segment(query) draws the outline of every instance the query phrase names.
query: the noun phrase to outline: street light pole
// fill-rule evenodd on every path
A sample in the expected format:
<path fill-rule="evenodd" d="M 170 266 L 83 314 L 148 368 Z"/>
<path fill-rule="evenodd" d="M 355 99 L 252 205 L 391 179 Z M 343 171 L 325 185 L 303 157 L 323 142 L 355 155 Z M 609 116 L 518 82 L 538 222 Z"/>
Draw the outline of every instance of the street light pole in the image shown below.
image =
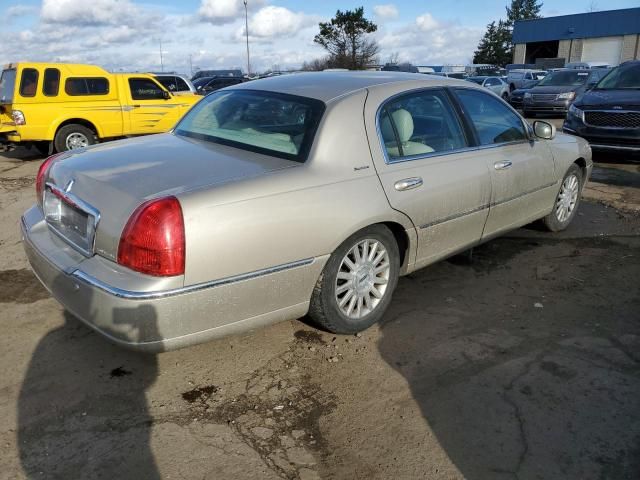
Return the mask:
<path fill-rule="evenodd" d="M 247 74 L 249 77 L 250 73 L 250 64 L 249 43 L 248 21 L 248 19 L 247 0 L 243 0 L 244 5 L 245 9 L 245 27 L 246 39 L 247 61 Z"/>
<path fill-rule="evenodd" d="M 161 37 L 159 41 L 160 53 L 160 58 L 161 68 L 161 72 L 164 72 L 163 63 L 163 57 L 162 46 L 162 42 Z"/>

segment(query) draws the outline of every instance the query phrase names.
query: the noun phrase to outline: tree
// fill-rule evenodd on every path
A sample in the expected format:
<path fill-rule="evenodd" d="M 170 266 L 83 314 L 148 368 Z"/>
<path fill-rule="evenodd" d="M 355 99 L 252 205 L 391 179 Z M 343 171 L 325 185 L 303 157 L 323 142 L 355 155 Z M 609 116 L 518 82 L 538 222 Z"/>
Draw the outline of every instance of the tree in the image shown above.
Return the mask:
<path fill-rule="evenodd" d="M 541 1 L 539 4 L 537 0 L 512 0 L 510 7 L 506 7 L 507 19 L 505 23 L 511 29 L 517 20 L 523 20 L 541 18 L 540 12 L 543 5 Z"/>
<path fill-rule="evenodd" d="M 543 4 L 537 0 L 511 0 L 510 6 L 506 7 L 506 20 L 499 20 L 497 24 L 494 21 L 487 25 L 487 30 L 482 38 L 474 55 L 474 63 L 485 63 L 503 66 L 512 61 L 513 55 L 513 46 L 512 37 L 513 27 L 516 21 L 538 18 L 541 18 L 540 12 Z"/>
<path fill-rule="evenodd" d="M 377 25 L 364 17 L 364 7 L 359 7 L 352 11 L 348 10 L 337 10 L 335 17 L 329 22 L 323 22 L 319 23 L 320 32 L 314 37 L 314 41 L 327 50 L 331 66 L 337 68 L 363 69 L 370 65 L 378 55 L 379 49 L 378 44 L 372 39 L 366 37 L 377 30 Z"/>
<path fill-rule="evenodd" d="M 476 51 L 474 52 L 473 63 L 478 64 L 505 65 L 511 62 L 512 55 L 510 47 L 511 37 L 511 33 L 504 21 L 499 20 L 497 24 L 493 21 L 487 25 L 487 30 L 481 40 Z"/>

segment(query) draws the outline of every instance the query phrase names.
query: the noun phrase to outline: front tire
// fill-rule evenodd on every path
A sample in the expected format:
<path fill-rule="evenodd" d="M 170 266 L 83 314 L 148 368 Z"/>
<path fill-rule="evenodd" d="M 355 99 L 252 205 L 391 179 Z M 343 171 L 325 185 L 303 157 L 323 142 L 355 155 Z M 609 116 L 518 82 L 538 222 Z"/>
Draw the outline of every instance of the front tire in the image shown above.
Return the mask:
<path fill-rule="evenodd" d="M 575 216 L 579 205 L 583 182 L 583 178 L 582 171 L 578 165 L 572 164 L 564 176 L 560 189 L 555 200 L 552 212 L 543 218 L 543 222 L 547 229 L 553 232 L 561 231 L 567 228 Z"/>
<path fill-rule="evenodd" d="M 66 125 L 59 129 L 54 140 L 54 145 L 56 152 L 60 152 L 82 148 L 95 144 L 96 140 L 95 133 L 85 126 L 77 124 L 69 124 L 71 125 Z"/>
<path fill-rule="evenodd" d="M 400 265 L 400 259 L 398 245 L 391 231 L 383 225 L 372 225 L 351 236 L 336 249 L 327 262 L 312 294 L 310 305 L 309 315 L 316 323 L 330 332 L 342 334 L 352 334 L 364 330 L 380 320 L 389 306 L 393 292 L 397 284 Z"/>

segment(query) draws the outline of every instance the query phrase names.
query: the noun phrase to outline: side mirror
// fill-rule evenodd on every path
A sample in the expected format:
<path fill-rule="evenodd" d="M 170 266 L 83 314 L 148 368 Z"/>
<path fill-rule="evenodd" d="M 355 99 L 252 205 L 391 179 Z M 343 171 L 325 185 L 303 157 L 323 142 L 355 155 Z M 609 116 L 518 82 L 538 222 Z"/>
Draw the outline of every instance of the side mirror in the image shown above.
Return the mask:
<path fill-rule="evenodd" d="M 538 137 L 543 139 L 550 140 L 554 138 L 556 133 L 556 128 L 554 125 L 544 121 L 534 121 L 533 126 L 534 134 Z"/>
<path fill-rule="evenodd" d="M 163 91 L 163 97 L 166 101 L 167 100 L 171 98 L 171 94 L 168 91 L 164 90 Z"/>

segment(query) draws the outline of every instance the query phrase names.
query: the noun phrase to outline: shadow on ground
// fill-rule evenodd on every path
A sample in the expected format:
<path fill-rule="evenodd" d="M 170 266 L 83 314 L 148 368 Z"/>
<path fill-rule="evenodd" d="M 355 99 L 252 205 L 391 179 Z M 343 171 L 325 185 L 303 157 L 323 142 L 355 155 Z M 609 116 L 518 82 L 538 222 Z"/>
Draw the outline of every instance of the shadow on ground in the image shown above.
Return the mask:
<path fill-rule="evenodd" d="M 640 242 L 638 237 L 542 238 L 529 239 L 515 236 L 498 239 L 475 249 L 472 263 L 452 259 L 401 279 L 377 345 L 385 361 L 405 378 L 430 430 L 461 474 L 469 480 L 513 478 L 526 479 L 640 479 L 640 305 L 637 282 L 640 277 Z M 418 438 L 413 445 L 409 441 L 403 448 L 421 444 Z"/>
<path fill-rule="evenodd" d="M 34 351 L 23 382 L 18 401 L 18 444 L 21 464 L 28 479 L 80 479 L 117 478 L 160 479 L 150 445 L 150 435 L 153 422 L 148 408 L 145 392 L 155 381 L 158 369 L 156 357 L 123 350 L 105 341 L 66 311 L 64 326 L 49 332 L 38 344 Z M 123 312 L 115 311 L 116 319 L 123 319 Z"/>

